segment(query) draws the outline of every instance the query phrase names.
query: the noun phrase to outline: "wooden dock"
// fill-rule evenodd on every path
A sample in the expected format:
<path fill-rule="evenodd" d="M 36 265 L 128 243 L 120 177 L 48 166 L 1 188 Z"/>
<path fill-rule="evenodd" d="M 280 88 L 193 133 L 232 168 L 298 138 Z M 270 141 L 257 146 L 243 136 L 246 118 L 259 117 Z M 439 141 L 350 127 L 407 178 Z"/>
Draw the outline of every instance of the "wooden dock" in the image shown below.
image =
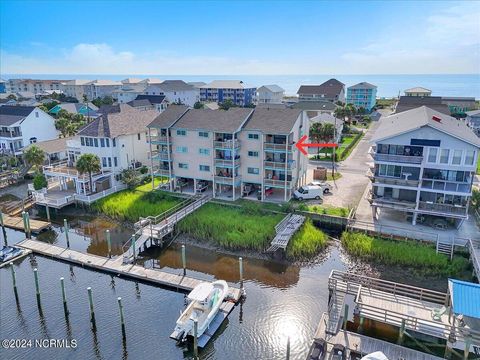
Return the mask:
<path fill-rule="evenodd" d="M 363 356 L 377 351 L 381 351 L 386 355 L 388 359 L 428 360 L 441 360 L 441 358 L 391 343 L 341 329 L 335 336 L 326 332 L 326 326 L 327 322 L 325 313 L 323 313 L 319 325 L 315 334 L 315 339 L 324 339 L 327 343 L 327 359 L 330 359 L 332 349 L 335 344 L 342 344 L 347 350 L 347 354 L 349 359 L 350 352 L 359 353 Z"/>
<path fill-rule="evenodd" d="M 205 281 L 186 276 L 169 273 L 156 269 L 147 269 L 138 265 L 124 264 L 121 255 L 111 259 L 104 257 L 85 253 L 34 240 L 27 239 L 18 243 L 17 245 L 30 250 L 36 253 L 59 260 L 106 272 L 114 273 L 119 275 L 152 283 L 177 290 L 190 291 L 200 283 Z M 229 286 L 229 293 L 228 297 L 235 301 L 239 300 L 241 296 L 241 289 Z"/>
<path fill-rule="evenodd" d="M 4 226 L 10 228 L 17 230 L 25 231 L 24 225 L 22 217 L 12 216 L 7 215 L 3 213 L 3 218 Z M 50 227 L 52 223 L 48 222 L 39 220 L 34 220 L 30 219 L 30 228 L 33 233 L 37 233 L 42 231 Z"/>
<path fill-rule="evenodd" d="M 22 253 L 11 259 L 5 262 L 1 263 L 0 264 L 0 268 L 6 266 L 11 263 L 21 259 L 22 258 L 32 253 L 32 251 L 27 249 L 22 249 L 23 251 Z"/>

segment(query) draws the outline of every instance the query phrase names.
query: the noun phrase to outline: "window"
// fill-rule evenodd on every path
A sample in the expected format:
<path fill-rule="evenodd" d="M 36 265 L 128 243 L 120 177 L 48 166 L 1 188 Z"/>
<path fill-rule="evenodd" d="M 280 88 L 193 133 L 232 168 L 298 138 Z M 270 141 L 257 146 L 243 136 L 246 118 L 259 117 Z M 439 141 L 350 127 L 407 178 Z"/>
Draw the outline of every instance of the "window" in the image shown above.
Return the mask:
<path fill-rule="evenodd" d="M 449 156 L 449 149 L 441 149 L 440 156 L 440 163 L 443 164 L 448 164 Z"/>
<path fill-rule="evenodd" d="M 210 166 L 206 165 L 199 165 L 199 170 L 202 171 L 208 171 L 209 173 L 210 169 Z"/>
<path fill-rule="evenodd" d="M 83 146 L 85 146 L 85 138 L 84 137 L 80 137 L 82 147 Z"/>
<path fill-rule="evenodd" d="M 209 133 L 207 132 L 200 131 L 200 132 L 198 133 L 200 138 L 201 137 L 208 138 L 209 137 Z"/>
<path fill-rule="evenodd" d="M 139 132 L 137 135 L 137 140 L 141 141 L 139 140 L 141 140 L 141 135 Z"/>
<path fill-rule="evenodd" d="M 431 163 L 435 163 L 437 162 L 437 158 L 438 150 L 437 148 L 431 148 L 429 149 L 428 162 Z"/>
<path fill-rule="evenodd" d="M 467 150 L 466 152 L 465 161 L 465 165 L 472 165 L 474 164 L 475 152 L 474 150 Z"/>
<path fill-rule="evenodd" d="M 105 140 L 106 139 L 102 138 L 101 137 L 100 142 L 101 147 L 105 147 Z"/>
<path fill-rule="evenodd" d="M 112 167 L 112 162 L 111 157 L 108 157 L 108 166 L 111 167 Z"/>
<path fill-rule="evenodd" d="M 114 157 L 114 166 L 117 167 L 118 165 L 117 157 Z"/>
<path fill-rule="evenodd" d="M 249 133 L 248 135 L 248 139 L 257 140 L 259 139 L 259 134 Z"/>
<path fill-rule="evenodd" d="M 452 163 L 454 165 L 459 165 L 461 164 L 462 154 L 462 150 L 454 150 L 453 154 Z"/>
<path fill-rule="evenodd" d="M 107 161 L 106 157 L 102 157 L 102 166 L 105 167 L 107 166 Z"/>
<path fill-rule="evenodd" d="M 249 167 L 247 170 L 249 174 L 253 174 L 258 175 L 259 173 L 259 168 L 253 168 Z"/>
<path fill-rule="evenodd" d="M 186 130 L 177 130 L 176 133 L 178 136 L 186 136 Z"/>
<path fill-rule="evenodd" d="M 188 164 L 184 163 L 179 163 L 178 166 L 180 169 L 188 169 Z"/>
<path fill-rule="evenodd" d="M 186 153 L 188 152 L 188 148 L 183 146 L 177 146 L 176 148 L 176 152 L 179 153 Z"/>
<path fill-rule="evenodd" d="M 251 157 L 258 157 L 259 155 L 258 151 L 248 151 L 248 156 Z"/>
<path fill-rule="evenodd" d="M 40 117 L 39 116 L 39 114 L 37 110 L 35 113 L 36 118 Z"/>
<path fill-rule="evenodd" d="M 37 142 L 37 138 L 35 137 L 33 137 L 29 139 L 31 145 L 32 144 Z"/>
<path fill-rule="evenodd" d="M 94 146 L 97 147 L 98 147 L 98 139 L 96 138 L 92 139 L 94 140 Z"/>
<path fill-rule="evenodd" d="M 199 154 L 203 155 L 207 155 L 207 157 L 210 153 L 210 150 L 206 148 L 199 148 Z"/>
<path fill-rule="evenodd" d="M 115 147 L 116 147 L 116 140 L 114 137 L 112 140 L 112 146 Z M 107 138 L 107 147 L 109 147 L 108 143 L 109 143 Z"/>

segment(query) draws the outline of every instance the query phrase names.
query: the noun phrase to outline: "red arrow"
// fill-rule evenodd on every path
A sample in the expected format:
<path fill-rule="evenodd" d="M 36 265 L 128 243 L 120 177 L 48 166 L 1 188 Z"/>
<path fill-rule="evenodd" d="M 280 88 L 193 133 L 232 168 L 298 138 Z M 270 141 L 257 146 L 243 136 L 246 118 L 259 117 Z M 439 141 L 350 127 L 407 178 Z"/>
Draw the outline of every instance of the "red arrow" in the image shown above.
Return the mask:
<path fill-rule="evenodd" d="M 308 154 L 305 148 L 312 147 L 322 147 L 320 148 L 329 147 L 338 147 L 338 144 L 334 143 L 305 143 L 306 139 L 309 138 L 305 134 L 295 145 L 299 150 L 301 152 L 305 155 L 309 155 Z"/>

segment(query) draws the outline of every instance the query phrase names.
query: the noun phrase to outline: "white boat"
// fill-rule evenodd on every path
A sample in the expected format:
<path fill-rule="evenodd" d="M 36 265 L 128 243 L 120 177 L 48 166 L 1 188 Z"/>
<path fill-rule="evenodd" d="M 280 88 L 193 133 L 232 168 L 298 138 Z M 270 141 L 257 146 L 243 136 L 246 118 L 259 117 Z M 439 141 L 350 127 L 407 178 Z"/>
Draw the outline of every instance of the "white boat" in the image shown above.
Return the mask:
<path fill-rule="evenodd" d="M 372 353 L 365 356 L 360 359 L 362 360 L 389 360 L 385 355 L 383 352 L 379 351 Z"/>
<path fill-rule="evenodd" d="M 176 340 L 182 340 L 189 336 L 193 336 L 194 320 L 197 320 L 197 336 L 198 338 L 206 331 L 218 312 L 221 305 L 228 293 L 228 285 L 224 280 L 219 280 L 211 283 L 203 282 L 198 285 L 189 293 L 188 297 L 189 303 L 187 307 L 177 320 L 175 330 L 170 337 Z"/>

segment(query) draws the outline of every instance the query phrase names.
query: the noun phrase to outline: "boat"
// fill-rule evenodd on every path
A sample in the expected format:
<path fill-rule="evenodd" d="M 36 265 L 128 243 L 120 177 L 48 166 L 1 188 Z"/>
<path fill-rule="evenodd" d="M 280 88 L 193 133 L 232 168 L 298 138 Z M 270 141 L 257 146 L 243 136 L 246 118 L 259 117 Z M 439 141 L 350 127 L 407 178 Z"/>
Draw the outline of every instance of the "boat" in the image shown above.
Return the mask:
<path fill-rule="evenodd" d="M 307 360 L 324 360 L 326 355 L 327 348 L 327 344 L 325 340 L 323 339 L 315 339 L 310 349 L 309 353 L 307 357 Z"/>
<path fill-rule="evenodd" d="M 385 355 L 383 352 L 379 351 L 372 353 L 365 356 L 360 359 L 362 360 L 389 360 Z"/>
<path fill-rule="evenodd" d="M 0 249 L 0 263 L 5 263 L 16 257 L 21 254 L 22 254 L 23 250 L 13 247 L 9 246 L 5 246 L 1 251 Z"/>
<path fill-rule="evenodd" d="M 184 341 L 187 336 L 193 336 L 194 320 L 197 320 L 197 339 L 206 331 L 218 312 L 221 305 L 228 293 L 228 284 L 223 280 L 218 280 L 211 283 L 203 282 L 197 285 L 188 295 L 189 304 L 177 320 L 175 330 L 169 337 L 178 341 Z"/>
<path fill-rule="evenodd" d="M 335 344 L 331 352 L 331 359 L 334 360 L 346 360 L 347 358 L 346 350 L 345 346 L 344 346 L 340 344 Z"/>

